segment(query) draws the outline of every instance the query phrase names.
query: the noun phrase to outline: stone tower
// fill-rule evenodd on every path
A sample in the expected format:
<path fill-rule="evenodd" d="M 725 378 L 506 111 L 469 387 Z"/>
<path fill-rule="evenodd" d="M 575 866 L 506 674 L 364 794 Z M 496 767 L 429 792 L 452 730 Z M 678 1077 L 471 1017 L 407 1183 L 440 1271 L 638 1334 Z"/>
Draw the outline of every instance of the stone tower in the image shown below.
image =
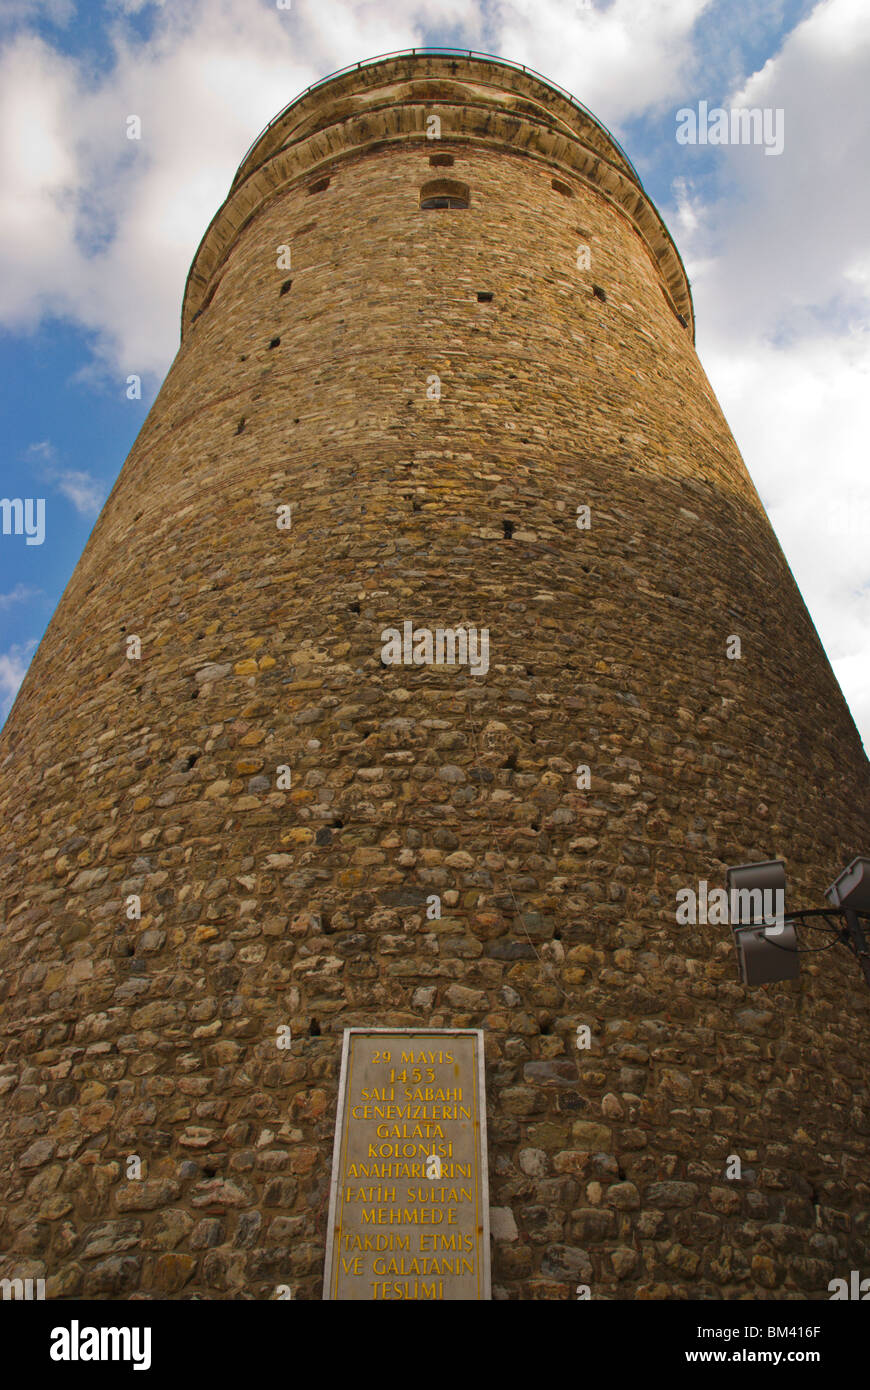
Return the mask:
<path fill-rule="evenodd" d="M 573 1298 L 580 1281 L 598 1298 L 828 1297 L 828 1281 L 867 1264 L 868 1089 L 862 1058 L 870 1005 L 856 962 L 843 951 L 807 957 L 799 979 L 751 991 L 739 985 L 728 927 L 676 924 L 676 892 L 722 881 L 726 864 L 783 857 L 793 906 L 816 906 L 836 870 L 865 848 L 870 805 L 867 759 L 811 622 L 693 348 L 693 307 L 680 257 L 625 154 L 588 111 L 533 73 L 492 59 L 408 53 L 356 67 L 303 93 L 256 140 L 196 252 L 184 299 L 181 346 L 33 661 L 0 741 L 0 1276 L 45 1277 L 48 1297 L 272 1298 L 280 1284 L 302 1299 L 319 1299 L 342 1029 L 365 1025 L 484 1029 L 494 1298 Z M 468 629 L 478 661 L 391 661 L 385 632 Z"/>

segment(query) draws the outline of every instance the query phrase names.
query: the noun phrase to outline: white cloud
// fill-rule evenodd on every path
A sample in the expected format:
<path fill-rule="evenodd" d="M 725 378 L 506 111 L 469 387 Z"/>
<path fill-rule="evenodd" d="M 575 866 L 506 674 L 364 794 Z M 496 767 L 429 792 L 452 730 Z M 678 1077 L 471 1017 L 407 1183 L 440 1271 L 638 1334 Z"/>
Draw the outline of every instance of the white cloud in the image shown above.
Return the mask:
<path fill-rule="evenodd" d="M 76 6 L 73 0 L 4 0 L 0 12 L 0 27 L 10 27 L 23 23 L 32 23 L 38 19 L 43 19 L 60 28 L 68 26 L 76 14 Z"/>
<path fill-rule="evenodd" d="M 9 328 L 33 326 L 44 312 L 52 310 L 64 294 L 74 243 L 76 197 L 81 178 L 77 157 L 71 145 L 69 112 L 76 109 L 77 86 L 72 65 L 39 40 L 24 35 L 15 40 L 0 57 L 0 169 L 5 195 L 0 206 L 0 319 Z"/>
<path fill-rule="evenodd" d="M 581 0 L 498 0 L 491 11 L 502 54 L 534 68 L 576 95 L 597 118 L 614 131 L 628 118 L 670 98 L 696 64 L 691 32 L 698 21 L 713 0 L 659 0 L 654 4 L 638 5 L 636 0 L 615 0 L 605 9 L 601 5 L 586 7 Z"/>
<path fill-rule="evenodd" d="M 0 719 L 5 719 L 8 714 L 28 667 L 31 656 L 37 645 L 36 638 L 22 644 L 14 644 L 0 654 Z"/>
<path fill-rule="evenodd" d="M 162 7 L 166 0 L 105 0 L 108 9 L 118 12 L 129 14 L 137 13 L 144 9 L 150 4 Z"/>
<path fill-rule="evenodd" d="M 0 610 L 6 609 L 19 602 L 26 602 L 41 595 L 43 591 L 37 588 L 19 582 L 15 588 L 7 593 L 0 593 Z"/>
<path fill-rule="evenodd" d="M 708 210 L 703 229 L 706 243 L 717 242 L 728 277 L 708 266 L 693 270 L 693 289 L 703 298 L 705 318 L 715 320 L 717 332 L 744 343 L 749 335 L 814 336 L 828 322 L 839 328 L 850 312 L 868 313 L 868 263 L 867 226 L 870 215 L 870 181 L 864 175 L 870 119 L 866 96 L 870 70 L 870 9 L 860 0 L 827 0 L 788 37 L 781 52 L 731 96 L 726 105 L 783 109 L 786 141 L 782 155 L 767 158 L 759 147 L 725 146 L 718 148 L 727 192 Z M 681 248 L 691 260 L 696 240 Z"/>
<path fill-rule="evenodd" d="M 59 465 L 57 451 L 49 441 L 41 441 L 28 447 L 27 455 L 38 477 L 56 488 L 71 501 L 81 516 L 96 517 L 106 496 L 106 485 L 84 470 L 66 469 Z"/>
<path fill-rule="evenodd" d="M 59 474 L 57 478 L 57 487 L 73 504 L 78 512 L 84 516 L 97 516 L 107 493 L 104 485 L 84 471 L 68 470 Z"/>
<path fill-rule="evenodd" d="M 131 372 L 158 378 L 164 374 L 178 346 L 179 311 L 187 271 L 204 230 L 225 197 L 242 156 L 258 132 L 303 89 L 330 71 L 376 53 L 420 45 L 425 27 L 460 23 L 471 41 L 482 33 L 478 0 L 414 0 L 402 11 L 363 0 L 282 10 L 247 0 L 189 0 L 182 6 L 168 6 L 157 14 L 152 38 L 144 43 L 129 33 L 120 14 L 113 31 L 114 63 L 107 76 L 93 78 L 84 64 L 61 56 L 32 34 L 17 34 L 0 58 L 0 175 L 6 196 L 0 219 L 0 322 L 15 329 L 34 328 L 46 312 L 71 318 L 95 332 L 97 360 L 117 379 Z M 126 139 L 126 118 L 133 113 L 142 119 L 142 139 Z"/>

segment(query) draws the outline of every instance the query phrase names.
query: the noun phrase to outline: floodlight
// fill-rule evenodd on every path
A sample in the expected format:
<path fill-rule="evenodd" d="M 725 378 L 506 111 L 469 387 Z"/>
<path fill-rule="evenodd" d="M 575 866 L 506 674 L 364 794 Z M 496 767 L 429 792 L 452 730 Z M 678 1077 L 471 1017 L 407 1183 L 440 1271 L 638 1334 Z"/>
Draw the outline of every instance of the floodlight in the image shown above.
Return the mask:
<path fill-rule="evenodd" d="M 870 922 L 870 856 L 857 856 L 838 876 L 825 895 L 830 907 L 822 909 L 800 909 L 785 916 L 786 867 L 781 859 L 729 867 L 726 872 L 730 921 L 733 932 L 741 982 L 746 985 L 754 985 L 798 977 L 800 955 L 804 950 L 823 951 L 841 943 L 857 957 L 866 982 L 870 986 L 870 948 L 865 932 Z M 828 938 L 827 944 L 819 947 L 799 947 L 796 929 L 797 924 L 810 932 L 820 932 Z"/>
<path fill-rule="evenodd" d="M 789 924 L 770 932 L 758 927 L 739 927 L 734 930 L 734 937 L 741 983 L 751 986 L 788 979 L 797 978 L 799 973 L 799 956 L 795 929 Z"/>
<path fill-rule="evenodd" d="M 768 921 L 775 916 L 781 922 L 784 911 L 784 897 L 786 885 L 786 876 L 784 860 L 774 860 L 731 867 L 726 870 L 731 928 Z M 778 904 L 779 912 L 770 904 Z M 778 899 L 773 895 L 782 893 L 782 897 Z"/>
<path fill-rule="evenodd" d="M 796 978 L 800 972 L 795 929 L 784 924 L 784 911 L 786 876 L 784 861 L 774 860 L 729 867 L 726 872 L 730 918 L 738 960 L 740 979 L 745 985 L 754 985 Z"/>
<path fill-rule="evenodd" d="M 832 907 L 848 908 L 860 912 L 870 912 L 870 858 L 858 856 L 839 875 L 832 885 L 826 890 L 825 897 Z"/>

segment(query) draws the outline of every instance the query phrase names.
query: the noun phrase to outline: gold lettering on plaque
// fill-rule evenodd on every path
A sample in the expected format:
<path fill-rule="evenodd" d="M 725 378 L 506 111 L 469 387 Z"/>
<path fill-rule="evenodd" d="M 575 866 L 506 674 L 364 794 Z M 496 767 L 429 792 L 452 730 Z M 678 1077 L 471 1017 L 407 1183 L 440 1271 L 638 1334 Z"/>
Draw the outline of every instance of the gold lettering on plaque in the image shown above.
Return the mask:
<path fill-rule="evenodd" d="M 349 1300 L 410 1300 L 433 1301 L 488 1298 L 488 1225 L 481 1053 L 482 1035 L 476 1030 L 448 1032 L 356 1030 L 346 1031 L 334 1161 L 325 1298 Z"/>

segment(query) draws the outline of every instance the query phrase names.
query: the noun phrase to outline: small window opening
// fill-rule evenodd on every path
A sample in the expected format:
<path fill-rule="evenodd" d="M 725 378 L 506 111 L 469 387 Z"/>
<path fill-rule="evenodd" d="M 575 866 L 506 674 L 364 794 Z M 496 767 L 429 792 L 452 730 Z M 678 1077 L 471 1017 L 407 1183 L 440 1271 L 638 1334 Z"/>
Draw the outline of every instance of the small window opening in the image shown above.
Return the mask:
<path fill-rule="evenodd" d="M 326 190 L 330 184 L 330 179 L 328 176 L 317 181 L 308 187 L 308 191 L 309 195 L 316 194 Z"/>
<path fill-rule="evenodd" d="M 281 337 L 275 337 L 270 340 L 269 345 L 269 349 L 273 349 L 280 345 Z"/>
<path fill-rule="evenodd" d="M 485 292 L 479 291 L 477 294 L 477 301 L 481 303 L 490 303 L 493 299 L 493 292 Z"/>
<path fill-rule="evenodd" d="M 429 157 L 429 165 L 433 167 L 450 167 L 454 165 L 454 157 L 449 154 L 436 154 Z"/>
<path fill-rule="evenodd" d="M 504 537 L 506 539 L 511 539 L 514 531 L 514 523 L 509 520 L 503 520 L 502 522 Z"/>
<path fill-rule="evenodd" d="M 282 284 L 280 288 L 280 295 L 282 296 L 286 294 L 290 289 L 292 285 L 292 279 L 286 279 Z"/>
<path fill-rule="evenodd" d="M 597 298 L 602 302 L 606 302 L 606 294 L 603 288 L 596 286 L 592 286 L 592 295 Z"/>
<path fill-rule="evenodd" d="M 321 1029 L 318 1020 L 315 1018 L 311 1018 L 309 1026 L 309 1036 L 314 1037 L 321 1036 Z"/>
<path fill-rule="evenodd" d="M 571 198 L 574 196 L 573 190 L 565 183 L 553 177 L 551 184 L 552 188 L 564 197 Z"/>
<path fill-rule="evenodd" d="M 423 185 L 420 190 L 420 210 L 427 210 L 439 208 L 468 209 L 470 200 L 470 189 L 466 184 L 450 180 L 433 180 Z"/>

